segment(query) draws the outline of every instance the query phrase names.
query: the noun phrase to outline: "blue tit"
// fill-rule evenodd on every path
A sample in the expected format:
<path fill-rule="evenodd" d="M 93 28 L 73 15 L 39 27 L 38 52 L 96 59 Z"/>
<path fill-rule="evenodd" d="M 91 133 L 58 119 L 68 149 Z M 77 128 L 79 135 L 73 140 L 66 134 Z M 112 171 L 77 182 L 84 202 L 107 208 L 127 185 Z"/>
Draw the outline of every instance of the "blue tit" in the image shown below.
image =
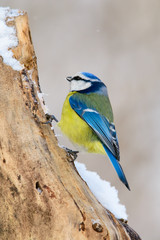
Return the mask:
<path fill-rule="evenodd" d="M 116 132 L 113 118 L 113 114 L 106 86 L 99 78 L 92 74 L 87 72 L 80 72 L 72 77 L 65 78 L 70 82 L 70 91 L 65 100 L 62 111 L 61 119 L 58 125 L 63 133 L 75 144 L 79 146 L 85 150 L 90 153 L 107 154 L 113 165 L 120 179 L 130 191 L 129 185 L 126 178 L 122 168 L 119 162 L 120 158 L 119 146 Z"/>

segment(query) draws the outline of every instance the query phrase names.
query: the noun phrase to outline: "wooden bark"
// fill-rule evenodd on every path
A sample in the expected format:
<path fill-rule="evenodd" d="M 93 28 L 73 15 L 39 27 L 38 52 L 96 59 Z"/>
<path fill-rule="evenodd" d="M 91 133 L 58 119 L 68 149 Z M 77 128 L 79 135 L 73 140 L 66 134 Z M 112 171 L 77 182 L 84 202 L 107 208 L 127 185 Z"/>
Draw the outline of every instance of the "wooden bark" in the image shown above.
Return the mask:
<path fill-rule="evenodd" d="M 14 56 L 25 68 L 21 71 L 15 71 L 9 66 L 3 63 L 3 59 L 0 56 L 0 124 L 1 128 L 0 133 L 0 240 L 20 239 L 27 240 L 35 239 L 38 240 L 71 240 L 101 239 L 105 240 L 112 239 L 141 239 L 127 224 L 120 221 L 110 212 L 102 207 L 90 191 L 88 187 L 78 174 L 73 164 L 67 160 L 66 152 L 58 147 L 57 140 L 50 126 L 40 123 L 46 121 L 44 111 L 37 94 L 41 92 L 38 78 L 36 57 L 32 43 L 28 22 L 27 14 L 23 12 L 23 15 L 17 17 L 10 23 L 16 27 L 17 35 L 19 43 L 17 47 L 12 49 Z"/>

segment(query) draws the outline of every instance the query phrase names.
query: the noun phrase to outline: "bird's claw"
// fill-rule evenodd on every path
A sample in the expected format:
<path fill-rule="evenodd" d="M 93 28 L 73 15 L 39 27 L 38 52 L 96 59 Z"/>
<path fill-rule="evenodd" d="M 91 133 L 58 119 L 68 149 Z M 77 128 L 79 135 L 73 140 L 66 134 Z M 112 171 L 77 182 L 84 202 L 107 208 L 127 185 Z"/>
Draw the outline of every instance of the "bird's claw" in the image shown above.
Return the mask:
<path fill-rule="evenodd" d="M 66 148 L 65 149 L 66 151 L 68 156 L 69 156 L 70 159 L 69 160 L 70 162 L 74 162 L 76 159 L 78 155 L 76 155 L 80 152 L 78 151 L 74 151 L 70 149 Z"/>
<path fill-rule="evenodd" d="M 47 113 L 46 115 L 45 113 L 46 118 L 48 121 L 42 123 L 45 124 L 51 124 L 53 120 L 57 122 L 58 122 L 57 118 L 53 115 L 51 115 Z"/>

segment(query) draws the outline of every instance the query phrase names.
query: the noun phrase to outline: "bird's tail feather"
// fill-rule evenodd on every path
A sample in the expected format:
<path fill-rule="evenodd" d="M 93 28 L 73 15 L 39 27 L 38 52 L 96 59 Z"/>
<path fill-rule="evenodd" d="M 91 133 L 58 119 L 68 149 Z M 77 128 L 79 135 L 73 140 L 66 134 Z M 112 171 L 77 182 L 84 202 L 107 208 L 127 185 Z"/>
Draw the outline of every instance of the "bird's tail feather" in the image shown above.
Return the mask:
<path fill-rule="evenodd" d="M 110 151 L 104 144 L 103 146 L 106 152 L 114 167 L 117 173 L 120 180 L 124 183 L 126 187 L 130 190 L 130 188 L 124 173 L 122 168 L 119 162 Z"/>

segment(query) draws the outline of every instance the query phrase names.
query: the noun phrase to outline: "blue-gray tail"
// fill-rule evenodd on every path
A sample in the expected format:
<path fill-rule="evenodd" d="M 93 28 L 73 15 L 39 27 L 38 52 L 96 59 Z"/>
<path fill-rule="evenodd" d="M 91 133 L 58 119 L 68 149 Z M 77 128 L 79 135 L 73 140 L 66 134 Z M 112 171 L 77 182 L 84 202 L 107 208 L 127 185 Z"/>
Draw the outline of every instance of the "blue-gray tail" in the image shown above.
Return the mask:
<path fill-rule="evenodd" d="M 122 168 L 119 162 L 110 151 L 104 144 L 103 146 L 106 152 L 114 167 L 117 173 L 119 178 L 130 191 L 130 188 L 124 173 Z"/>

